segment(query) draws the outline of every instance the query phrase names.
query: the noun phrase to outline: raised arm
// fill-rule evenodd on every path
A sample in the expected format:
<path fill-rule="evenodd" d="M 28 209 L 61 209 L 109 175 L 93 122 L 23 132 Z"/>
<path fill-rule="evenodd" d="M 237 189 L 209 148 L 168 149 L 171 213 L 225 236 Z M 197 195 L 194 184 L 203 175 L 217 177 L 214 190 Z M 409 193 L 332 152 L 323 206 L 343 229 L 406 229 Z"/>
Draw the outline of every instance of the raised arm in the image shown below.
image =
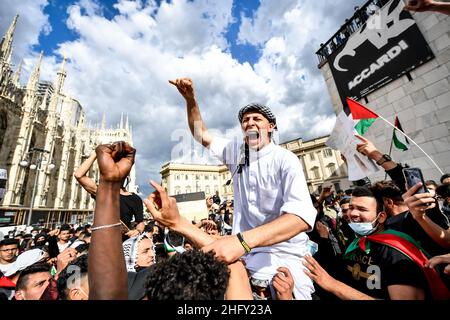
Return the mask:
<path fill-rule="evenodd" d="M 101 299 L 126 300 L 128 296 L 127 287 L 127 276 L 122 246 L 122 236 L 120 226 L 120 189 L 124 179 L 129 173 L 134 162 L 135 153 L 135 149 L 124 142 L 120 142 L 108 145 L 101 145 L 96 148 L 97 155 L 100 172 L 100 182 L 98 187 L 93 227 L 88 259 L 89 291 L 89 299 Z"/>
<path fill-rule="evenodd" d="M 95 151 L 90 154 L 90 156 L 74 171 L 74 176 L 80 184 L 85 190 L 91 194 L 95 195 L 97 191 L 97 186 L 94 180 L 86 175 L 87 173 L 90 169 L 96 159 L 96 155 Z"/>
<path fill-rule="evenodd" d="M 152 180 L 151 185 L 157 190 L 144 200 L 145 205 L 155 220 L 172 230 L 186 237 L 196 248 L 201 248 L 215 241 L 215 238 L 205 232 L 204 232 L 190 222 L 185 217 L 180 216 L 175 198 L 169 197 L 164 188 Z"/>
<path fill-rule="evenodd" d="M 432 11 L 450 15 L 450 3 L 446 2 L 429 0 L 409 0 L 405 6 L 403 10 L 407 10 L 419 12 Z"/>
<path fill-rule="evenodd" d="M 209 146 L 213 138 L 209 133 L 202 119 L 200 111 L 196 99 L 192 80 L 189 78 L 179 78 L 175 80 L 169 80 L 169 83 L 173 84 L 177 88 L 181 95 L 185 98 L 187 111 L 188 123 L 191 133 L 196 141 L 200 143 L 205 147 Z"/>
<path fill-rule="evenodd" d="M 370 159 L 373 160 L 386 171 L 390 170 L 396 167 L 397 163 L 391 160 L 383 159 L 383 155 L 375 146 L 371 141 L 359 135 L 355 135 L 360 141 L 361 139 L 361 143 L 357 145 L 357 151 L 366 156 Z"/>
<path fill-rule="evenodd" d="M 144 203 L 152 215 L 155 220 L 172 230 L 186 237 L 195 247 L 200 248 L 205 246 L 215 241 L 214 237 L 202 231 L 196 226 L 191 223 L 185 218 L 180 216 L 175 198 L 169 197 L 164 188 L 152 180 L 151 185 L 157 190 L 144 200 Z M 253 299 L 248 276 L 242 262 L 238 261 L 228 266 L 230 276 L 228 286 L 225 295 L 225 300 L 251 300 Z"/>
<path fill-rule="evenodd" d="M 323 204 L 323 203 L 326 199 L 328 197 L 332 195 L 332 186 L 326 186 L 326 188 L 323 184 L 322 189 L 319 198 L 317 201 L 319 204 Z"/>
<path fill-rule="evenodd" d="M 444 248 L 450 249 L 450 229 L 445 230 L 430 219 L 427 215 L 427 210 L 432 210 L 436 205 L 436 201 L 430 193 L 416 194 L 417 190 L 421 187 L 421 183 L 418 183 L 406 192 L 403 196 L 404 202 L 408 207 L 413 217 L 427 234 L 439 245 Z"/>
<path fill-rule="evenodd" d="M 402 171 L 402 166 L 391 159 L 386 159 L 384 156 L 376 147 L 371 141 L 366 138 L 359 135 L 354 135 L 362 142 L 357 145 L 357 151 L 366 156 L 377 163 L 377 165 L 381 166 L 389 176 L 402 191 L 405 192 L 405 180 Z"/>

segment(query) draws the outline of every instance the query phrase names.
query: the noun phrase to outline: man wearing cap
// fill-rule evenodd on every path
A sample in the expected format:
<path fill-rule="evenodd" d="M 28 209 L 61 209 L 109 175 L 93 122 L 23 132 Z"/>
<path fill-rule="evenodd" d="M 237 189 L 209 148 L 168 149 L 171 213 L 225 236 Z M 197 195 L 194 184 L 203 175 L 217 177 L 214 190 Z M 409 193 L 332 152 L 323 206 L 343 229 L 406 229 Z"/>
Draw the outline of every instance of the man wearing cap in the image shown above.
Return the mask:
<path fill-rule="evenodd" d="M 210 149 L 213 155 L 226 164 L 233 176 L 234 202 L 233 235 L 224 237 L 204 247 L 206 251 L 214 250 L 218 258 L 228 263 L 235 261 L 243 256 L 248 270 L 252 278 L 270 283 L 278 268 L 285 267 L 292 271 L 295 284 L 294 294 L 297 299 L 311 299 L 311 294 L 314 290 L 312 283 L 303 273 L 301 259 L 308 251 L 306 244 L 309 239 L 305 232 L 311 230 L 316 217 L 316 211 L 311 201 L 300 161 L 293 153 L 274 144 L 271 137 L 276 127 L 276 118 L 267 106 L 255 103 L 247 105 L 240 110 L 238 116 L 244 136 L 244 141 L 231 141 L 218 137 L 213 137 L 208 131 L 202 119 L 195 96 L 191 78 L 183 78 L 170 81 L 186 100 L 189 127 L 194 138 L 205 147 Z"/>

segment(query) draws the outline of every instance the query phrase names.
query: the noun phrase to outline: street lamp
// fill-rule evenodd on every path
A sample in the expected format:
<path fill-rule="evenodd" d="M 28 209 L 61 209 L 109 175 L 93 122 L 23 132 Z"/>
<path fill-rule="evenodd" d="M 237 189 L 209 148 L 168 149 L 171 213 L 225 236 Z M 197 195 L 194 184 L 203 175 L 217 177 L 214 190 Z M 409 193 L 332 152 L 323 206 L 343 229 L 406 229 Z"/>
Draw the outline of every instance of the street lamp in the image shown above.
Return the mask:
<path fill-rule="evenodd" d="M 39 174 L 41 170 L 41 166 L 43 158 L 43 154 L 46 153 L 50 154 L 50 151 L 40 148 L 33 148 L 27 153 L 29 154 L 33 154 L 33 156 L 36 152 L 38 154 L 38 158 L 37 158 L 35 163 L 30 165 L 28 161 L 27 160 L 23 160 L 18 164 L 22 167 L 28 167 L 28 164 L 31 170 L 36 170 L 35 178 L 29 210 L 29 212 L 27 224 L 29 226 L 31 225 L 31 221 L 34 203 L 37 183 Z M 56 166 L 52 163 L 48 165 L 48 170 L 53 170 Z M 31 158 L 33 157 L 32 155 Z"/>

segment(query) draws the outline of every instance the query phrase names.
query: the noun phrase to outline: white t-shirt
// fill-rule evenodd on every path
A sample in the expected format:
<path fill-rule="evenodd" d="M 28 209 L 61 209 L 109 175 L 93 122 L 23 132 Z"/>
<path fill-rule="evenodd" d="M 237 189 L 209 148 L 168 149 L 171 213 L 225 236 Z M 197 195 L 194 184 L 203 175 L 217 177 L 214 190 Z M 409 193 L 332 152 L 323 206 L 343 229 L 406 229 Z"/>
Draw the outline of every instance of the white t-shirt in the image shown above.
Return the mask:
<path fill-rule="evenodd" d="M 6 273 L 8 269 L 12 266 L 12 263 L 7 263 L 9 264 L 0 264 L 0 272 L 4 274 L 5 273 Z"/>
<path fill-rule="evenodd" d="M 61 253 L 67 248 L 70 246 L 70 242 L 68 242 L 64 244 L 62 244 L 58 241 L 57 243 L 60 254 Z"/>
<path fill-rule="evenodd" d="M 234 200 L 233 234 L 249 230 L 270 222 L 285 213 L 293 214 L 302 218 L 310 227 L 309 232 L 314 224 L 317 212 L 312 203 L 300 161 L 293 153 L 271 142 L 259 151 L 249 150 L 249 166 L 244 166 L 241 174 L 237 173 L 233 177 Z M 288 267 L 296 280 L 303 283 L 296 283 L 297 289 L 306 284 L 309 290 L 313 292 L 311 280 L 304 275 L 300 258 L 309 252 L 306 244 L 309 239 L 305 232 L 301 232 L 291 239 L 271 246 L 254 248 L 250 254 L 243 258 L 252 260 L 256 253 L 272 253 L 268 255 L 261 255 L 254 264 L 251 260 L 247 265 L 251 274 L 259 274 L 263 267 L 267 267 L 264 272 L 267 278 L 271 278 L 277 272 L 276 268 L 286 262 L 284 266 Z M 243 142 L 231 141 L 215 136 L 209 147 L 213 155 L 225 164 L 233 174 L 238 165 L 243 153 Z M 309 294 L 301 294 L 295 289 L 297 298 L 302 297 L 307 298 Z"/>

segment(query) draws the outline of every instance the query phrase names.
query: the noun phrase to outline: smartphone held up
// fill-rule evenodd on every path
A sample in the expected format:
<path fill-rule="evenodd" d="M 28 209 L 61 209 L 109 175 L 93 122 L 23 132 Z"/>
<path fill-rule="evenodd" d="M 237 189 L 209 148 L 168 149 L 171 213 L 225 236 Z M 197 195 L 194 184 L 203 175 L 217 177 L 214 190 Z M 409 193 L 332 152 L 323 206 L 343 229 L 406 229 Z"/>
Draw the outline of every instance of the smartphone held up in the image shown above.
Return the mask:
<path fill-rule="evenodd" d="M 425 183 L 422 172 L 421 172 L 420 168 L 403 168 L 403 173 L 406 183 L 407 189 L 409 189 L 416 185 L 417 183 L 421 182 L 422 186 L 417 190 L 416 194 L 425 193 L 429 192 L 426 188 Z"/>

